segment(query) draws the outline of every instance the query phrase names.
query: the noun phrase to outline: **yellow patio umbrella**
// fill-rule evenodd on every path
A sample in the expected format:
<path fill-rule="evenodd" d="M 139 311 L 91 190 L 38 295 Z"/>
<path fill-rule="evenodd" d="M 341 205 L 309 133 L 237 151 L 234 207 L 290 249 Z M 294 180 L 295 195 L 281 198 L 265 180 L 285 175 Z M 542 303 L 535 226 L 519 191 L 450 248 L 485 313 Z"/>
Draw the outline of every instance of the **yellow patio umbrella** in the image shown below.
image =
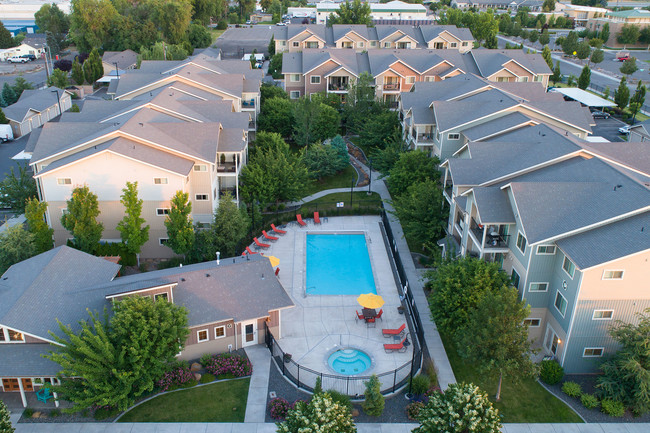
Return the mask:
<path fill-rule="evenodd" d="M 374 294 L 361 294 L 357 299 L 358 303 L 364 308 L 375 309 L 380 308 L 384 305 L 384 301 L 382 297 L 378 295 Z"/>
<path fill-rule="evenodd" d="M 280 259 L 274 256 L 266 256 L 270 261 L 272 267 L 275 267 L 279 265 L 280 261 Z"/>

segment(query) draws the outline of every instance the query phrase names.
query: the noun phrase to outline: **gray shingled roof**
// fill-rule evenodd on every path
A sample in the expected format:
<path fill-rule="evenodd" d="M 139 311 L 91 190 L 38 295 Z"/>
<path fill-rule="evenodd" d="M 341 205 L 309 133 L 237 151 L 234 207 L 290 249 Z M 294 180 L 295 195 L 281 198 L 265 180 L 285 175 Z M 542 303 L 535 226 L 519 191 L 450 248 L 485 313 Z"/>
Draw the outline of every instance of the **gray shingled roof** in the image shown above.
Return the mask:
<path fill-rule="evenodd" d="M 31 111 L 41 112 L 57 104 L 58 103 L 57 94 L 54 90 L 58 90 L 61 97 L 64 96 L 65 91 L 54 87 L 50 87 L 43 89 L 24 90 L 17 102 L 2 109 L 6 117 L 11 120 L 21 123 L 26 118 L 27 114 Z"/>
<path fill-rule="evenodd" d="M 2 361 L 0 364 L 0 376 L 5 377 L 37 377 L 48 376 L 55 377 L 61 370 L 61 366 L 54 362 L 42 357 L 42 356 L 55 348 L 49 344 L 30 343 L 32 344 L 0 344 L 0 358 Z"/>
<path fill-rule="evenodd" d="M 580 269 L 585 269 L 643 251 L 650 250 L 650 212 L 640 214 L 582 233 L 555 241 L 558 246 L 574 263 Z"/>
<path fill-rule="evenodd" d="M 650 142 L 629 142 L 625 143 L 609 142 L 601 143 L 584 143 L 584 148 L 619 163 L 624 164 L 643 172 L 650 177 Z"/>
<path fill-rule="evenodd" d="M 474 127 L 463 130 L 462 134 L 470 141 L 477 141 L 493 135 L 505 130 L 523 126 L 524 125 L 531 122 L 530 118 L 519 112 L 515 112 L 486 123 L 481 124 Z"/>
<path fill-rule="evenodd" d="M 105 51 L 102 57 L 102 61 L 106 63 L 111 64 L 117 63 L 117 68 L 123 70 L 134 67 L 137 63 L 138 54 L 129 49 L 122 51 L 118 52 L 114 51 Z"/>
<path fill-rule="evenodd" d="M 476 120 L 495 113 L 512 108 L 518 105 L 519 101 L 515 100 L 509 96 L 497 91 L 491 90 L 459 100 L 449 101 L 433 101 L 434 114 L 437 126 L 440 132 L 444 132 L 450 129 Z"/>
<path fill-rule="evenodd" d="M 504 65 L 511 60 L 514 60 L 522 66 L 536 74 L 546 74 L 550 75 L 552 72 L 543 58 L 540 54 L 527 54 L 520 50 L 489 50 L 473 50 L 470 52 L 478 67 L 483 77 L 488 77 L 504 68 Z"/>
<path fill-rule="evenodd" d="M 482 224 L 513 224 L 516 222 L 512 211 L 512 207 L 510 203 L 506 192 L 502 191 L 499 187 L 474 187 L 473 192 L 474 198 Z"/>
<path fill-rule="evenodd" d="M 446 31 L 450 33 L 458 38 L 463 41 L 474 41 L 474 38 L 471 32 L 468 28 L 458 28 L 452 25 L 437 25 L 433 26 L 421 26 L 419 27 L 423 36 L 424 41 L 427 43 L 437 37 L 442 33 Z"/>
<path fill-rule="evenodd" d="M 34 147 L 31 163 L 33 163 L 62 151 L 72 148 L 93 139 L 119 129 L 120 125 L 115 123 L 103 124 L 95 122 L 79 122 L 74 124 L 74 127 L 68 124 L 59 122 L 48 122 L 42 126 L 42 131 L 37 142 Z"/>

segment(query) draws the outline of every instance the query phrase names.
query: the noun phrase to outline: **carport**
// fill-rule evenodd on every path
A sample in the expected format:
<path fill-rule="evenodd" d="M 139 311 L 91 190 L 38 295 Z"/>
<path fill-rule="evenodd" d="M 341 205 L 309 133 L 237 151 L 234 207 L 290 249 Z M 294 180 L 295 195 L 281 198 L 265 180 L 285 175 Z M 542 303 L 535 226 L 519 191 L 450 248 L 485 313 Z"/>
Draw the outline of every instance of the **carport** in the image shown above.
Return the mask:
<path fill-rule="evenodd" d="M 598 107 L 602 108 L 607 107 L 613 107 L 617 105 L 614 102 L 607 100 L 587 91 L 577 88 L 556 88 L 549 90 L 555 92 L 562 93 L 566 97 L 579 102 L 584 105 L 588 107 Z"/>

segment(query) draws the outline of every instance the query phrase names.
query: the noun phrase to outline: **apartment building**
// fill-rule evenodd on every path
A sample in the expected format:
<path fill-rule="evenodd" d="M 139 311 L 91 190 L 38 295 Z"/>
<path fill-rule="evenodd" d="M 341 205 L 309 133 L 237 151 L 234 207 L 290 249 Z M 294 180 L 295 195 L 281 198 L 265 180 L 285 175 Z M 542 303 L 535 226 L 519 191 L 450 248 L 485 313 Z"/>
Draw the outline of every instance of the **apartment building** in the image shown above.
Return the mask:
<path fill-rule="evenodd" d="M 650 272 L 648 261 L 650 257 L 650 164 L 648 143 L 621 143 L 619 147 L 606 143 L 589 143 L 551 126 L 540 124 L 479 142 L 470 141 L 456 155 L 443 163 L 445 189 L 444 196 L 451 206 L 446 238 L 438 243 L 450 254 L 468 255 L 499 263 L 502 269 L 512 277 L 513 284 L 532 308 L 528 322 L 530 335 L 544 355 L 554 356 L 568 373 L 591 373 L 596 371 L 600 362 L 618 349 L 608 332 L 616 319 L 634 323 L 637 314 L 650 306 L 650 293 L 646 290 Z"/>
<path fill-rule="evenodd" d="M 189 333 L 184 348 L 177 357 L 182 360 L 196 359 L 205 353 L 219 353 L 264 343 L 265 325 L 279 336 L 281 311 L 294 305 L 279 281 L 274 275 L 269 260 L 260 255 L 232 258 L 122 277 L 118 277 L 119 265 L 65 246 L 61 246 L 12 266 L 1 276 L 0 291 L 3 297 L 0 309 L 0 391 L 20 393 L 23 405 L 28 406 L 27 396 L 48 383 L 58 384 L 57 374 L 61 371 L 61 366 L 43 357 L 58 345 L 51 333 L 64 337 L 56 321 L 69 326 L 75 333 L 80 330 L 79 321 L 88 319 L 87 311 L 102 312 L 106 308 L 110 309 L 113 301 L 128 296 L 146 296 L 157 302 L 170 302 L 187 308 Z"/>
<path fill-rule="evenodd" d="M 441 49 L 452 49 L 464 52 L 470 51 L 473 46 L 474 39 L 469 29 L 448 25 L 422 25 L 418 26 L 404 25 L 377 25 L 373 27 L 368 27 L 364 25 L 335 25 L 328 27 L 324 25 L 315 24 L 313 25 L 291 25 L 274 28 L 274 34 L 275 48 L 276 52 L 298 52 L 310 48 L 349 48 L 360 52 L 372 49 L 413 49 L 418 48 Z"/>
<path fill-rule="evenodd" d="M 481 11 L 485 11 L 489 9 L 511 10 L 515 12 L 520 8 L 526 7 L 531 12 L 541 12 L 543 8 L 543 0 L 451 0 L 451 6 L 460 9 L 476 8 Z"/>
<path fill-rule="evenodd" d="M 427 8 L 421 4 L 413 4 L 394 0 L 387 3 L 370 3 L 371 14 L 370 14 L 372 21 L 412 21 L 416 22 L 427 21 L 432 21 L 432 17 L 428 16 Z M 331 14 L 337 14 L 341 3 L 327 2 L 323 1 L 316 4 L 316 24 L 326 24 L 328 19 Z"/>
<path fill-rule="evenodd" d="M 115 228 L 125 212 L 119 198 L 127 181 L 138 182 L 139 197 L 144 201 L 142 215 L 150 227 L 150 240 L 142 247 L 141 258 L 162 258 L 174 256 L 172 250 L 166 246 L 167 233 L 164 221 L 170 209 L 170 201 L 175 192 L 180 190 L 189 194 L 193 220 L 196 225 L 210 224 L 221 196 L 227 193 L 239 201 L 239 177 L 248 157 L 249 135 L 254 129 L 260 82 L 241 73 L 216 73 L 194 64 L 185 64 L 168 73 L 150 72 L 163 66 L 160 61 L 152 65 L 143 62 L 144 67 L 111 83 L 116 100 L 87 100 L 80 113 L 66 113 L 57 123 L 49 123 L 32 134 L 26 148 L 38 187 L 40 200 L 48 202 L 47 221 L 54 230 L 55 245 L 64 245 L 71 235 L 59 222 L 74 188 L 85 184 L 98 196 L 100 215 L 99 219 L 104 225 L 103 242 L 120 242 L 120 234 Z M 225 61 L 233 68 L 245 65 L 250 69 L 250 62 Z"/>
<path fill-rule="evenodd" d="M 601 31 L 606 23 L 608 24 L 610 33 L 609 38 L 605 43 L 608 47 L 621 48 L 624 44 L 619 43 L 617 38 L 624 25 L 632 25 L 638 27 L 640 31 L 643 27 L 650 26 L 650 11 L 642 9 L 633 9 L 624 11 L 610 12 L 596 16 L 587 20 L 586 27 L 591 31 Z M 626 45 L 629 47 L 641 47 L 646 48 L 648 44 L 640 43 Z"/>

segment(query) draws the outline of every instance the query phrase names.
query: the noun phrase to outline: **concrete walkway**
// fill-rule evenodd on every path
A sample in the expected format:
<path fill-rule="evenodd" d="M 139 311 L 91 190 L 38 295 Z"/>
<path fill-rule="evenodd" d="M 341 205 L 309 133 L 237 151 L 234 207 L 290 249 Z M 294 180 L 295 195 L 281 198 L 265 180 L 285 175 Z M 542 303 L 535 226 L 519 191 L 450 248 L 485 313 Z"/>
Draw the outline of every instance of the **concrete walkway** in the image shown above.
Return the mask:
<path fill-rule="evenodd" d="M 271 354 L 267 347 L 263 344 L 249 347 L 245 349 L 247 355 L 253 367 L 253 372 L 251 377 L 247 402 L 245 417 L 245 423 L 264 423 L 266 411 L 266 402 L 267 398 L 271 359 Z"/>

